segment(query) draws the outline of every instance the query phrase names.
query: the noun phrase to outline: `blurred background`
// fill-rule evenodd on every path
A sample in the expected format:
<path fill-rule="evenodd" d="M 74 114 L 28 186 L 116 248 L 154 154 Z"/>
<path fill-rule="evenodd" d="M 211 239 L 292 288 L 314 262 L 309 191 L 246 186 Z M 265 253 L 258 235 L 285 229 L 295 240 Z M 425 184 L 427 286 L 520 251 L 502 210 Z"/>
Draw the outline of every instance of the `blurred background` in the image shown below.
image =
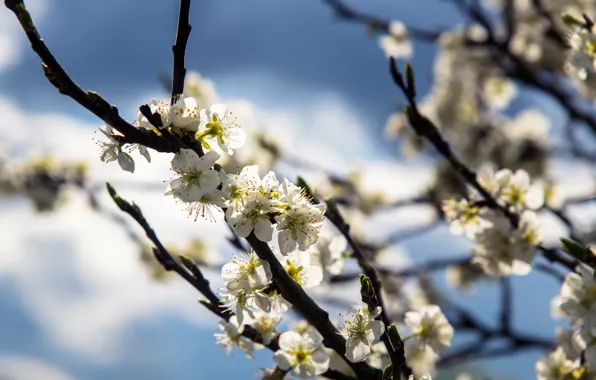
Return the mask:
<path fill-rule="evenodd" d="M 110 180 L 124 196 L 140 205 L 163 241 L 182 247 L 198 237 L 204 261 L 221 264 L 234 251 L 227 241 L 225 224 L 194 222 L 174 201 L 163 196 L 164 181 L 170 178 L 169 155 L 154 154 L 151 166 L 139 158 L 134 176 L 115 165 L 100 162 L 94 140 L 101 121 L 50 86 L 12 13 L 2 7 L 0 11 L 0 145 L 6 158 L 16 160 L 49 155 L 64 162 L 85 163 L 94 200 L 105 212 L 100 214 L 90 206 L 88 192 L 71 188 L 58 201 L 61 205 L 50 212 L 38 212 L 28 196 L 0 197 L 0 379 L 166 379 L 257 378 L 259 368 L 272 366 L 271 353 L 262 351 L 251 361 L 236 351 L 232 360 L 213 341 L 218 321 L 198 304 L 196 292 L 176 277 L 156 282 L 154 269 L 143 263 L 134 234 L 141 235 L 138 227 L 125 228 L 113 219 L 116 214 L 104 193 L 103 183 Z M 303 165 L 280 162 L 275 165 L 279 174 L 292 178 L 305 171 L 316 182 L 317 172 L 308 166 L 309 162 L 345 177 L 359 168 L 364 189 L 384 188 L 393 201 L 418 195 L 432 180 L 433 157 L 404 158 L 395 143 L 383 138 L 387 117 L 404 103 L 389 75 L 387 60 L 376 39 L 363 26 L 339 20 L 321 0 L 199 0 L 192 3 L 191 18 L 192 29 L 187 52 L 187 68 L 211 80 L 222 102 L 236 106 L 245 129 L 259 128 Z M 118 107 L 124 118 L 135 120 L 139 104 L 169 96 L 164 84 L 170 74 L 178 1 L 105 0 L 98 2 L 68 0 L 31 0 L 27 3 L 45 41 L 71 76 L 85 89 L 96 91 Z M 550 301 L 561 285 L 552 277 L 537 275 L 514 278 L 514 326 L 526 333 L 553 339 L 556 322 L 550 318 Z M 450 28 L 463 19 L 451 2 L 428 0 L 351 0 L 353 6 L 416 26 L 432 29 Z M 425 232 L 390 247 L 383 263 L 397 268 L 434 258 L 462 257 L 472 244 L 451 236 L 447 226 L 440 222 Z M 434 220 L 433 208 L 411 206 L 380 214 L 363 225 L 372 240 L 426 226 Z M 513 355 L 472 362 L 465 368 L 490 373 L 492 379 L 534 379 L 534 363 L 545 352 L 526 349 Z M 498 309 L 498 293 L 493 284 L 480 284 L 474 293 L 463 296 L 447 287 L 443 272 L 433 278 L 439 287 L 492 326 Z M 433 43 L 415 42 L 412 62 L 417 74 L 420 95 L 429 89 L 436 51 Z M 529 107 L 539 107 L 556 125 L 564 119 L 552 100 L 523 89 L 511 112 Z M 562 162 L 553 165 L 552 173 L 565 173 L 567 190 L 581 194 L 592 182 L 586 168 Z M 558 221 L 545 218 L 551 244 L 565 231 Z M 215 287 L 220 287 L 218 269 L 206 270 Z M 437 379 L 451 379 L 458 369 L 441 371 Z M 454 343 L 465 341 L 466 336 L 456 336 Z M 331 308 L 334 318 L 342 310 Z"/>

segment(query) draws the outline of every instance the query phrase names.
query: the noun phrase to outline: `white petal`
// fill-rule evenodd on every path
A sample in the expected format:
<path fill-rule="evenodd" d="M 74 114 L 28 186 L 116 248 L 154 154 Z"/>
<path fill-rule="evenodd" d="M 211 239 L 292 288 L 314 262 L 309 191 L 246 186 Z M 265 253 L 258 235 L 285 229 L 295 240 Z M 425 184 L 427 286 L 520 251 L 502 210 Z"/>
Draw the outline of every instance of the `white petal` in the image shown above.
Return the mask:
<path fill-rule="evenodd" d="M 261 241 L 268 242 L 272 240 L 273 228 L 272 223 L 268 220 L 260 217 L 254 227 L 255 236 Z"/>
<path fill-rule="evenodd" d="M 375 320 L 367 323 L 365 333 L 366 338 L 368 345 L 372 346 L 378 342 L 381 338 L 385 331 L 385 327 L 382 321 Z"/>
<path fill-rule="evenodd" d="M 299 347 L 302 341 L 302 336 L 298 333 L 294 331 L 288 331 L 281 334 L 279 340 L 279 345 L 282 350 L 290 351 L 295 348 Z"/>
<path fill-rule="evenodd" d="M 370 348 L 365 342 L 360 339 L 356 338 L 349 338 L 346 342 L 346 356 L 349 361 L 353 363 L 364 361 L 370 353 Z"/>
<path fill-rule="evenodd" d="M 118 156 L 118 162 L 121 168 L 124 170 L 129 172 L 134 173 L 135 167 L 135 163 L 132 157 L 126 153 L 125 152 L 121 152 Z"/>
<path fill-rule="evenodd" d="M 274 360 L 280 369 L 286 371 L 292 368 L 293 358 L 293 356 L 285 351 L 281 350 L 279 350 L 275 352 L 274 356 Z"/>

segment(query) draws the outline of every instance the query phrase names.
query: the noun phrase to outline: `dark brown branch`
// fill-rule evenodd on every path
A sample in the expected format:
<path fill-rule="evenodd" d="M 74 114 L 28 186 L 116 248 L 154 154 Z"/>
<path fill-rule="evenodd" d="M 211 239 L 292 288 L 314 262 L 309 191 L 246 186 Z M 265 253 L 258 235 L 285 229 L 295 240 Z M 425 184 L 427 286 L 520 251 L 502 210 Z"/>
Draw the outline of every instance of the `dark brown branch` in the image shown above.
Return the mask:
<path fill-rule="evenodd" d="M 171 100 L 171 104 L 174 104 L 179 96 L 183 93 L 186 73 L 185 62 L 186 47 L 191 30 L 189 19 L 191 0 L 181 0 L 180 5 L 177 30 L 175 43 L 172 48 L 174 60 L 172 79 Z"/>

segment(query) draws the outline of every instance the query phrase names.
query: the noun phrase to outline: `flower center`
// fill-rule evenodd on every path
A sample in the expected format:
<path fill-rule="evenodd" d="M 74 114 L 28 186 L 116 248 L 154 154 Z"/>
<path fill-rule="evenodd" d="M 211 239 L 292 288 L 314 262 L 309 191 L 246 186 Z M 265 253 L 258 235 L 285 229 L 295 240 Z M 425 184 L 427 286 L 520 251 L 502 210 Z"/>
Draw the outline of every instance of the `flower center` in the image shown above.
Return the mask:
<path fill-rule="evenodd" d="M 309 357 L 311 356 L 312 352 L 311 350 L 307 350 L 302 347 L 300 347 L 291 351 L 291 354 L 294 356 L 296 364 L 301 364 L 308 360 Z"/>
<path fill-rule="evenodd" d="M 291 278 L 297 283 L 302 286 L 303 284 L 299 276 L 303 269 L 304 269 L 303 266 L 297 266 L 289 260 L 286 261 L 287 266 L 285 269 Z"/>
<path fill-rule="evenodd" d="M 191 172 L 182 174 L 182 179 L 186 182 L 188 186 L 196 185 L 200 187 L 199 183 L 202 173 L 201 171 L 197 171 L 195 172 Z"/>

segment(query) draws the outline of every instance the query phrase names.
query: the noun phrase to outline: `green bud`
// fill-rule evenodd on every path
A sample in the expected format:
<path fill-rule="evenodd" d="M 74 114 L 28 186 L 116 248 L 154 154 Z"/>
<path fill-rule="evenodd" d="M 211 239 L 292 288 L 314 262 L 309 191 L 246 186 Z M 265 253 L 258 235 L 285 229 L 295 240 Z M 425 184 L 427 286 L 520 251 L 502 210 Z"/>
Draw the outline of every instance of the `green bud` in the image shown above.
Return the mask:
<path fill-rule="evenodd" d="M 589 252 L 588 249 L 581 244 L 573 240 L 566 238 L 561 238 L 561 242 L 562 242 L 561 246 L 564 251 L 571 256 L 583 262 L 587 260 Z"/>
<path fill-rule="evenodd" d="M 106 187 L 108 191 L 108 192 L 112 198 L 112 199 L 116 200 L 116 198 L 120 198 L 120 197 L 117 193 L 113 186 L 108 182 L 106 182 Z"/>
<path fill-rule="evenodd" d="M 387 327 L 387 330 L 390 340 L 391 343 L 394 348 L 395 349 L 403 344 L 402 340 L 396 327 L 395 324 L 391 324 L 391 325 Z"/>
<path fill-rule="evenodd" d="M 382 376 L 382 379 L 392 379 L 393 377 L 393 373 L 392 364 L 389 364 L 384 368 Z"/>
<path fill-rule="evenodd" d="M 220 164 L 216 163 L 214 165 L 214 170 L 218 172 L 222 170 L 223 168 Z"/>
<path fill-rule="evenodd" d="M 584 21 L 579 19 L 578 19 L 572 15 L 567 13 L 566 13 L 562 15 L 562 20 L 565 25 L 569 28 L 573 28 L 578 27 L 580 28 L 584 26 Z"/>
<path fill-rule="evenodd" d="M 190 271 L 192 271 L 194 267 L 194 262 L 189 258 L 183 255 L 179 255 L 180 262 L 182 263 L 184 267 Z"/>
<path fill-rule="evenodd" d="M 361 285 L 361 290 L 360 290 L 362 298 L 370 298 L 374 296 L 374 290 L 370 278 L 363 274 L 359 274 Z"/>

